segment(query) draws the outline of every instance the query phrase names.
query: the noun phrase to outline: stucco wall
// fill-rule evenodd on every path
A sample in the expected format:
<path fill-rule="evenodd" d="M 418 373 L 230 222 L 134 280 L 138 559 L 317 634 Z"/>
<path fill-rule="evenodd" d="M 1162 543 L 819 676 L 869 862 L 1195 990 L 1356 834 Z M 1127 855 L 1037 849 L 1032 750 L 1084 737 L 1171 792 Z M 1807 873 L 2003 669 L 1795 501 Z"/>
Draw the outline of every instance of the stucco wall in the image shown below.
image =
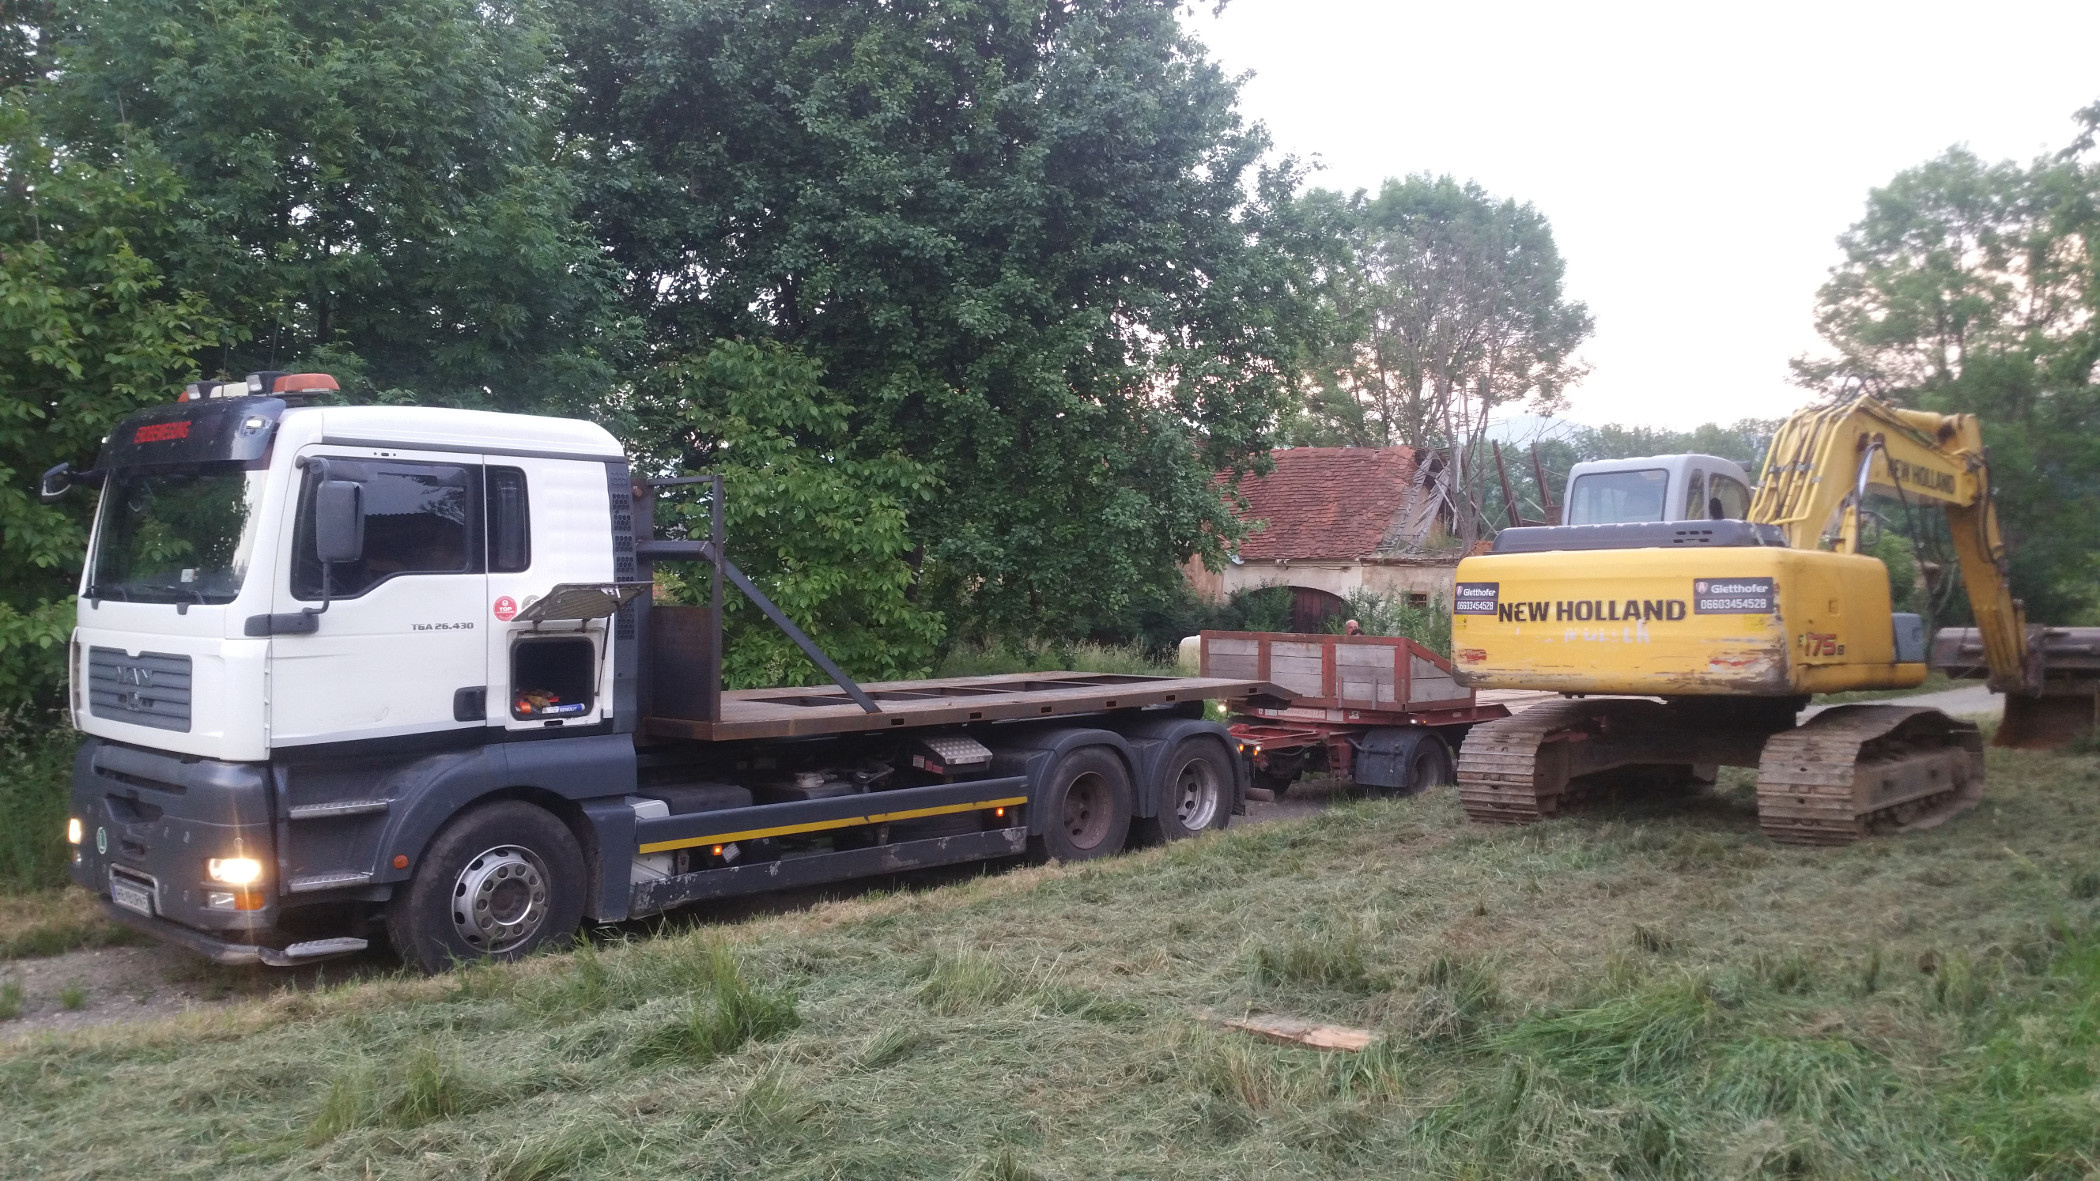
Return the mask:
<path fill-rule="evenodd" d="M 1332 561 L 1292 560 L 1286 563 L 1258 562 L 1228 566 L 1220 574 L 1204 570 L 1199 563 L 1191 563 L 1189 582 L 1197 593 L 1213 601 L 1221 601 L 1238 591 L 1272 585 L 1305 586 L 1345 597 L 1352 591 L 1367 587 L 1388 596 L 1423 594 L 1448 606 L 1451 600 L 1456 565 L 1391 564 Z"/>

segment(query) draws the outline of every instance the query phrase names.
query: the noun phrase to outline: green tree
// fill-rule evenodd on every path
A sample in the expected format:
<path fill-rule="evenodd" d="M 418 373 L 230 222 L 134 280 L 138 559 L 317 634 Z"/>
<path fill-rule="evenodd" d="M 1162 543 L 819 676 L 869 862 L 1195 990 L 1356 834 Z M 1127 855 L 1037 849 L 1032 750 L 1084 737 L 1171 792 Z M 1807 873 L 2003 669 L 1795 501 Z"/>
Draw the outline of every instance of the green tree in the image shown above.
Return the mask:
<path fill-rule="evenodd" d="M 263 368 L 323 368 L 369 394 L 505 408 L 580 407 L 605 385 L 626 341 L 609 311 L 609 274 L 586 228 L 573 217 L 575 168 L 554 132 L 561 97 L 556 46 L 542 8 L 531 0 L 401 0 L 380 5 L 343 0 L 60 0 L 51 31 L 60 66 L 39 93 L 55 127 L 76 153 L 114 152 L 134 137 L 150 141 L 184 186 L 171 214 L 178 231 L 156 259 L 180 287 L 200 292 L 231 327 L 204 363 L 228 376 Z"/>
<path fill-rule="evenodd" d="M 60 460 L 91 467 L 99 441 L 120 418 L 143 405 L 166 401 L 193 369 L 191 356 L 214 341 L 217 325 L 197 295 L 173 289 L 141 250 L 157 242 L 180 186 L 148 150 L 132 146 L 96 164 L 82 159 L 42 135 L 17 95 L 0 98 L 0 710 L 54 702 L 63 677 L 63 650 L 74 616 L 72 602 L 93 496 L 78 493 L 54 506 L 40 503 L 35 495 L 36 475 Z"/>
<path fill-rule="evenodd" d="M 561 8 L 574 99 L 565 129 L 580 158 L 590 218 L 624 276 L 625 306 L 662 348 L 692 352 L 719 338 L 783 341 L 818 363 L 851 416 L 850 455 L 902 454 L 939 477 L 931 498 L 910 510 L 912 591 L 965 635 L 1078 637 L 1163 596 L 1192 552 L 1216 558 L 1238 532 L 1211 474 L 1260 462 L 1310 323 L 1316 225 L 1292 201 L 1293 169 L 1259 165 L 1269 143 L 1234 112 L 1235 87 L 1176 24 L 1173 3 L 1072 4 L 1009 0 L 843 6 L 823 0 L 576 0 Z"/>
<path fill-rule="evenodd" d="M 910 509 L 926 500 L 936 486 L 930 469 L 893 451 L 873 454 L 855 446 L 848 406 L 822 383 L 819 365 L 782 344 L 721 341 L 701 355 L 665 361 L 644 378 L 627 413 L 643 467 L 676 473 L 706 471 L 726 477 L 725 525 L 731 558 L 842 667 L 861 680 L 900 679 L 927 675 L 944 631 L 942 617 L 912 600 Z M 750 602 L 725 585 L 725 678 L 731 688 L 813 683 L 823 676 Z M 697 537 L 707 534 L 707 505 L 689 498 L 673 501 L 672 522 Z M 685 601 L 704 602 L 705 588 L 675 584 Z"/>
<path fill-rule="evenodd" d="M 2092 377 L 2100 352 L 2100 165 L 2091 152 L 2100 103 L 2079 113 L 2082 132 L 2065 152 L 2027 164 L 1986 164 L 1964 149 L 1953 149 L 1871 192 L 1864 217 L 1839 240 L 1846 257 L 1820 292 L 1818 326 L 1833 355 L 1795 362 L 1801 382 L 1832 395 L 1864 389 L 1910 406 L 1979 415 L 1991 453 L 1999 509 L 2012 551 L 2012 580 L 2034 619 L 2067 624 L 2100 616 L 2100 395 Z"/>
<path fill-rule="evenodd" d="M 1593 328 L 1585 306 L 1564 297 L 1564 266 L 1543 213 L 1511 199 L 1495 200 L 1476 184 L 1421 174 L 1387 182 L 1374 199 L 1360 192 L 1343 206 L 1353 258 L 1325 289 L 1340 329 L 1340 343 L 1313 367 L 1300 431 L 1355 445 L 1446 448 L 1460 501 L 1459 533 L 1470 539 L 1483 523 L 1479 509 L 1496 479 L 1484 436 L 1490 417 L 1500 407 L 1527 401 L 1535 412 L 1550 413 L 1561 406 L 1566 389 L 1584 371 L 1572 354 Z"/>
<path fill-rule="evenodd" d="M 1747 470 L 1754 481 L 1758 477 L 1765 455 L 1783 419 L 1743 419 L 1725 426 L 1709 422 L 1686 432 L 1649 426 L 1609 425 L 1597 428 L 1580 428 L 1570 440 L 1579 461 L 1628 458 L 1679 453 L 1709 454 L 1736 462 Z"/>

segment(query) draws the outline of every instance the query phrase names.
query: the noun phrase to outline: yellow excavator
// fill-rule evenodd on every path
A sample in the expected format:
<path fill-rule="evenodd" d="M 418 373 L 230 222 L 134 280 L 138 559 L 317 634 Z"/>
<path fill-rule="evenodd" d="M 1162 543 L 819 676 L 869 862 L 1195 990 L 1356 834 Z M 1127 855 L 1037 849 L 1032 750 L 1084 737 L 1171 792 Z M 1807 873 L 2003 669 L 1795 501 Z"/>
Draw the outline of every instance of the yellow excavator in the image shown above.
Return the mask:
<path fill-rule="evenodd" d="M 1550 816 L 1586 795 L 1607 790 L 1682 790 L 1713 781 L 1719 765 L 1756 767 L 1760 826 L 1775 842 L 1842 845 L 1874 832 L 1931 826 L 1977 803 L 1985 770 L 1978 727 L 1936 710 L 1892 703 L 1836 705 L 1797 725 L 1796 716 L 1815 693 L 1916 687 L 1928 677 L 1927 646 L 1921 617 L 1893 612 L 1887 566 L 1860 551 L 1870 491 L 1943 510 L 1977 628 L 1942 634 L 1943 664 L 1981 668 L 2007 703 L 2001 734 L 2033 740 L 2093 714 L 2095 678 L 2074 656 L 2094 647 L 2092 629 L 2033 629 L 2010 591 L 1985 449 L 1976 417 L 1900 409 L 1868 395 L 1794 415 L 1774 438 L 1752 497 L 1715 457 L 1681 456 L 1578 466 L 1570 476 L 1564 525 L 1504 529 L 1490 553 L 1464 558 L 1456 574 L 1452 646 L 1457 679 L 1471 688 L 1550 690 L 1567 696 L 1471 729 L 1458 760 L 1461 801 L 1472 820 L 1508 824 Z"/>

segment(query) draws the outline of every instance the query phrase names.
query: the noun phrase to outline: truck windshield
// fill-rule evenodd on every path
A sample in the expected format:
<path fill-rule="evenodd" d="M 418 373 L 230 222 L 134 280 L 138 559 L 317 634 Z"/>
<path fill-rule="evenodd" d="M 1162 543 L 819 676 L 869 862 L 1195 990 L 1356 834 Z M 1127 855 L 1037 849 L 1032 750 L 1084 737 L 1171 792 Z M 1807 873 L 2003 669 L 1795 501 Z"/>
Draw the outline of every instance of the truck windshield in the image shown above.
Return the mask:
<path fill-rule="evenodd" d="M 147 602 L 189 602 L 213 604 L 230 602 L 240 591 L 254 537 L 258 496 L 267 472 L 245 470 L 238 462 L 173 469 L 115 471 L 110 474 L 101 499 L 98 539 L 89 567 L 88 596 Z"/>
<path fill-rule="evenodd" d="M 1663 469 L 1591 473 L 1576 478 L 1570 497 L 1568 523 L 1572 525 L 1663 521 L 1669 472 Z"/>

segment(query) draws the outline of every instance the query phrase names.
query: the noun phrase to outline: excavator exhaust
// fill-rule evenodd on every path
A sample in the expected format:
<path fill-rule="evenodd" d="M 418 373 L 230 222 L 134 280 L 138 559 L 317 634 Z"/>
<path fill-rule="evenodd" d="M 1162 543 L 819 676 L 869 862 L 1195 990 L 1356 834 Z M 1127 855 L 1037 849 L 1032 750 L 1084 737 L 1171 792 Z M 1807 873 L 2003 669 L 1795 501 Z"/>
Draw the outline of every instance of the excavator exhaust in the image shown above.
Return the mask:
<path fill-rule="evenodd" d="M 2040 750 L 2059 748 L 2100 727 L 2100 627 L 2028 627 L 2029 652 L 2039 661 L 2039 693 L 2005 692 L 2004 716 L 1992 742 L 1997 747 Z M 1947 628 L 1937 632 L 1930 664 L 1953 678 L 1989 676 L 1982 637 L 1978 630 Z"/>

